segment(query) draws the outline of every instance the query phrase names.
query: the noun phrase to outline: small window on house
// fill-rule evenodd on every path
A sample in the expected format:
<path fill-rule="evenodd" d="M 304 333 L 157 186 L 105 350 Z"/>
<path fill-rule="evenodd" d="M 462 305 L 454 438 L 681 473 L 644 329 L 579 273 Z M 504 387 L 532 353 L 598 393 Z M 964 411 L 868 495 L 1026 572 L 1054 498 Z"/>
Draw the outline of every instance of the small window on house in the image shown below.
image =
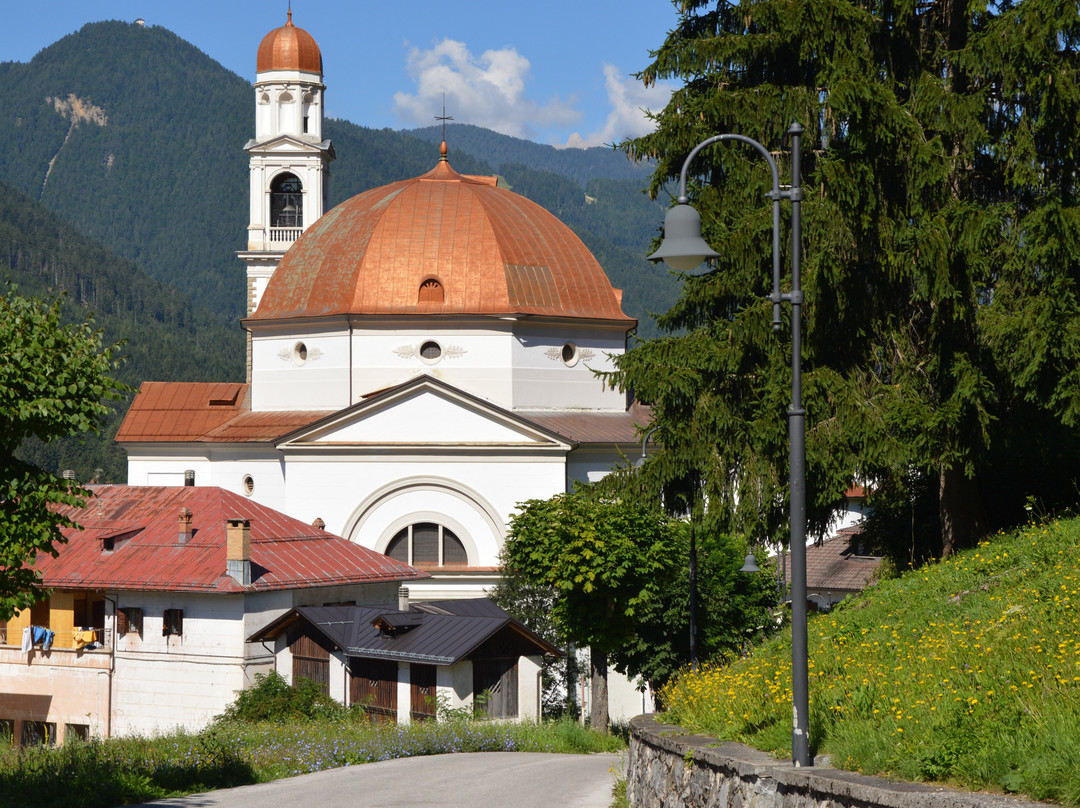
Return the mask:
<path fill-rule="evenodd" d="M 0 719 L 0 744 L 5 743 L 12 746 L 14 743 L 14 719 Z"/>
<path fill-rule="evenodd" d="M 302 132 L 305 134 L 309 133 L 309 115 L 304 115 L 302 119 Z"/>
<path fill-rule="evenodd" d="M 7 639 L 7 620 L 0 620 L 0 645 L 4 645 L 8 644 Z"/>
<path fill-rule="evenodd" d="M 293 347 L 292 358 L 294 363 L 298 366 L 302 366 L 306 363 L 308 356 L 308 349 L 305 343 L 299 342 Z"/>
<path fill-rule="evenodd" d="M 286 104 L 291 103 L 294 101 L 292 94 L 287 91 L 281 92 L 278 97 L 278 102 L 282 104 Z"/>
<path fill-rule="evenodd" d="M 247 496 L 252 496 L 255 484 L 252 476 L 249 474 L 243 476 L 242 485 L 243 493 Z"/>
<path fill-rule="evenodd" d="M 56 722 L 33 721 L 23 720 L 21 742 L 23 746 L 40 745 L 56 745 Z"/>
<path fill-rule="evenodd" d="M 258 101 L 259 104 L 269 104 L 270 98 L 267 93 L 264 92 L 260 94 Z"/>
<path fill-rule="evenodd" d="M 391 540 L 386 549 L 386 555 L 403 563 L 414 565 L 431 566 L 468 565 L 468 557 L 463 543 L 450 529 L 435 523 L 416 523 L 398 532 Z"/>
<path fill-rule="evenodd" d="M 142 635 L 143 612 L 141 608 L 137 607 L 120 607 L 117 612 L 117 633 L 122 636 L 132 633 Z"/>
<path fill-rule="evenodd" d="M 179 609 L 165 609 L 163 616 L 163 627 L 162 632 L 163 636 L 168 636 L 172 635 L 179 636 L 183 634 L 183 610 Z"/>
<path fill-rule="evenodd" d="M 422 360 L 429 364 L 434 364 L 439 360 L 442 354 L 441 346 L 433 340 L 429 340 L 422 344 L 419 352 Z"/>
<path fill-rule="evenodd" d="M 580 358 L 580 354 L 576 345 L 572 342 L 568 342 L 562 347 L 561 354 L 562 360 L 566 366 L 571 367 L 575 366 Z"/>
<path fill-rule="evenodd" d="M 89 724 L 65 724 L 65 731 L 64 740 L 65 744 L 76 739 L 83 741 L 89 741 Z"/>

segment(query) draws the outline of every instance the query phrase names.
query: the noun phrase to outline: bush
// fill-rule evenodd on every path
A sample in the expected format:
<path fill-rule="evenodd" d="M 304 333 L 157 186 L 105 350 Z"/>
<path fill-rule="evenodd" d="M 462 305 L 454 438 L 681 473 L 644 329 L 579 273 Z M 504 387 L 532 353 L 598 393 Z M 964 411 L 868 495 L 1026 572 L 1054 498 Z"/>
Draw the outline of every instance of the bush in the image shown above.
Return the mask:
<path fill-rule="evenodd" d="M 298 719 L 341 719 L 347 715 L 347 710 L 322 691 L 319 685 L 309 679 L 301 678 L 292 686 L 276 671 L 265 674 L 257 674 L 253 687 L 237 692 L 237 698 L 218 719 L 237 721 L 256 722 L 265 721 L 281 723 Z"/>

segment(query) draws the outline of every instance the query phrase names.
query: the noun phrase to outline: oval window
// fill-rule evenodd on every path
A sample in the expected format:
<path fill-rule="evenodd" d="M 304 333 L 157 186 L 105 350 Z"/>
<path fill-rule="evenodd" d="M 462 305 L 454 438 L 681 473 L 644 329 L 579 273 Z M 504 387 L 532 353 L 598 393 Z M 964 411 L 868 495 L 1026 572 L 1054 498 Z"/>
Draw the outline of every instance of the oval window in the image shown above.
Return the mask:
<path fill-rule="evenodd" d="M 442 352 L 441 346 L 433 340 L 429 340 L 422 344 L 419 351 L 420 357 L 423 361 L 429 364 L 434 364 L 441 358 Z"/>

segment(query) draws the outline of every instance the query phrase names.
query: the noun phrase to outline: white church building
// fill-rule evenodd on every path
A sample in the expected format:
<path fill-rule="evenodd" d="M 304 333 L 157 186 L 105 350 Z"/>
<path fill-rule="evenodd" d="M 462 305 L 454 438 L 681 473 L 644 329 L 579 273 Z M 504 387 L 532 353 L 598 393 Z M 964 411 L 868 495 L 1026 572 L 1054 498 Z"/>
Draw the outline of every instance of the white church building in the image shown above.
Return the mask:
<path fill-rule="evenodd" d="M 239 253 L 247 268 L 248 381 L 244 383 L 144 383 L 116 437 L 127 453 L 129 485 L 181 485 L 193 475 L 197 485 L 222 487 L 432 574 L 410 586 L 415 601 L 474 597 L 497 581 L 501 545 L 518 503 L 567 491 L 576 480 L 598 480 L 624 455 L 637 455 L 646 414 L 598 379 L 593 371 L 610 369 L 636 322 L 621 309 L 621 296 L 587 248 L 567 226 L 535 203 L 498 186 L 495 177 L 464 176 L 453 170 L 444 144 L 428 173 L 367 191 L 327 211 L 326 192 L 333 147 L 322 137 L 324 90 L 321 54 L 312 36 L 291 22 L 269 33 L 259 46 L 255 87 L 255 137 L 245 145 L 251 170 L 247 249 Z M 612 680 L 612 717 L 638 714 L 646 704 L 628 685 L 622 694 Z"/>

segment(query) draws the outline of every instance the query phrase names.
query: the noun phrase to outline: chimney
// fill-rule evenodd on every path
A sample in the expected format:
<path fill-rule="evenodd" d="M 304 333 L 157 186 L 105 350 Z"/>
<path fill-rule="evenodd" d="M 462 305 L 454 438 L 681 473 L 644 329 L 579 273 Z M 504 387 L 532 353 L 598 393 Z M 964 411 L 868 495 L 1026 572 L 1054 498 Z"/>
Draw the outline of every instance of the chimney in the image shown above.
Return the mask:
<path fill-rule="evenodd" d="M 325 530 L 325 523 L 322 519 L 317 517 L 312 524 L 316 529 L 321 530 Z"/>
<path fill-rule="evenodd" d="M 251 581 L 250 540 L 250 521 L 242 518 L 226 519 L 227 533 L 227 566 L 226 573 L 243 586 L 249 586 Z"/>
<path fill-rule="evenodd" d="M 184 486 L 195 486 L 195 472 L 192 468 L 184 471 Z"/>
<path fill-rule="evenodd" d="M 193 534 L 192 522 L 193 516 L 192 511 L 186 507 L 182 507 L 179 512 L 178 525 L 179 529 L 178 540 L 178 545 L 184 545 L 192 538 Z"/>
<path fill-rule="evenodd" d="M 401 586 L 398 591 L 398 610 L 402 612 L 408 612 L 410 609 L 410 603 L 409 590 L 406 586 Z"/>

